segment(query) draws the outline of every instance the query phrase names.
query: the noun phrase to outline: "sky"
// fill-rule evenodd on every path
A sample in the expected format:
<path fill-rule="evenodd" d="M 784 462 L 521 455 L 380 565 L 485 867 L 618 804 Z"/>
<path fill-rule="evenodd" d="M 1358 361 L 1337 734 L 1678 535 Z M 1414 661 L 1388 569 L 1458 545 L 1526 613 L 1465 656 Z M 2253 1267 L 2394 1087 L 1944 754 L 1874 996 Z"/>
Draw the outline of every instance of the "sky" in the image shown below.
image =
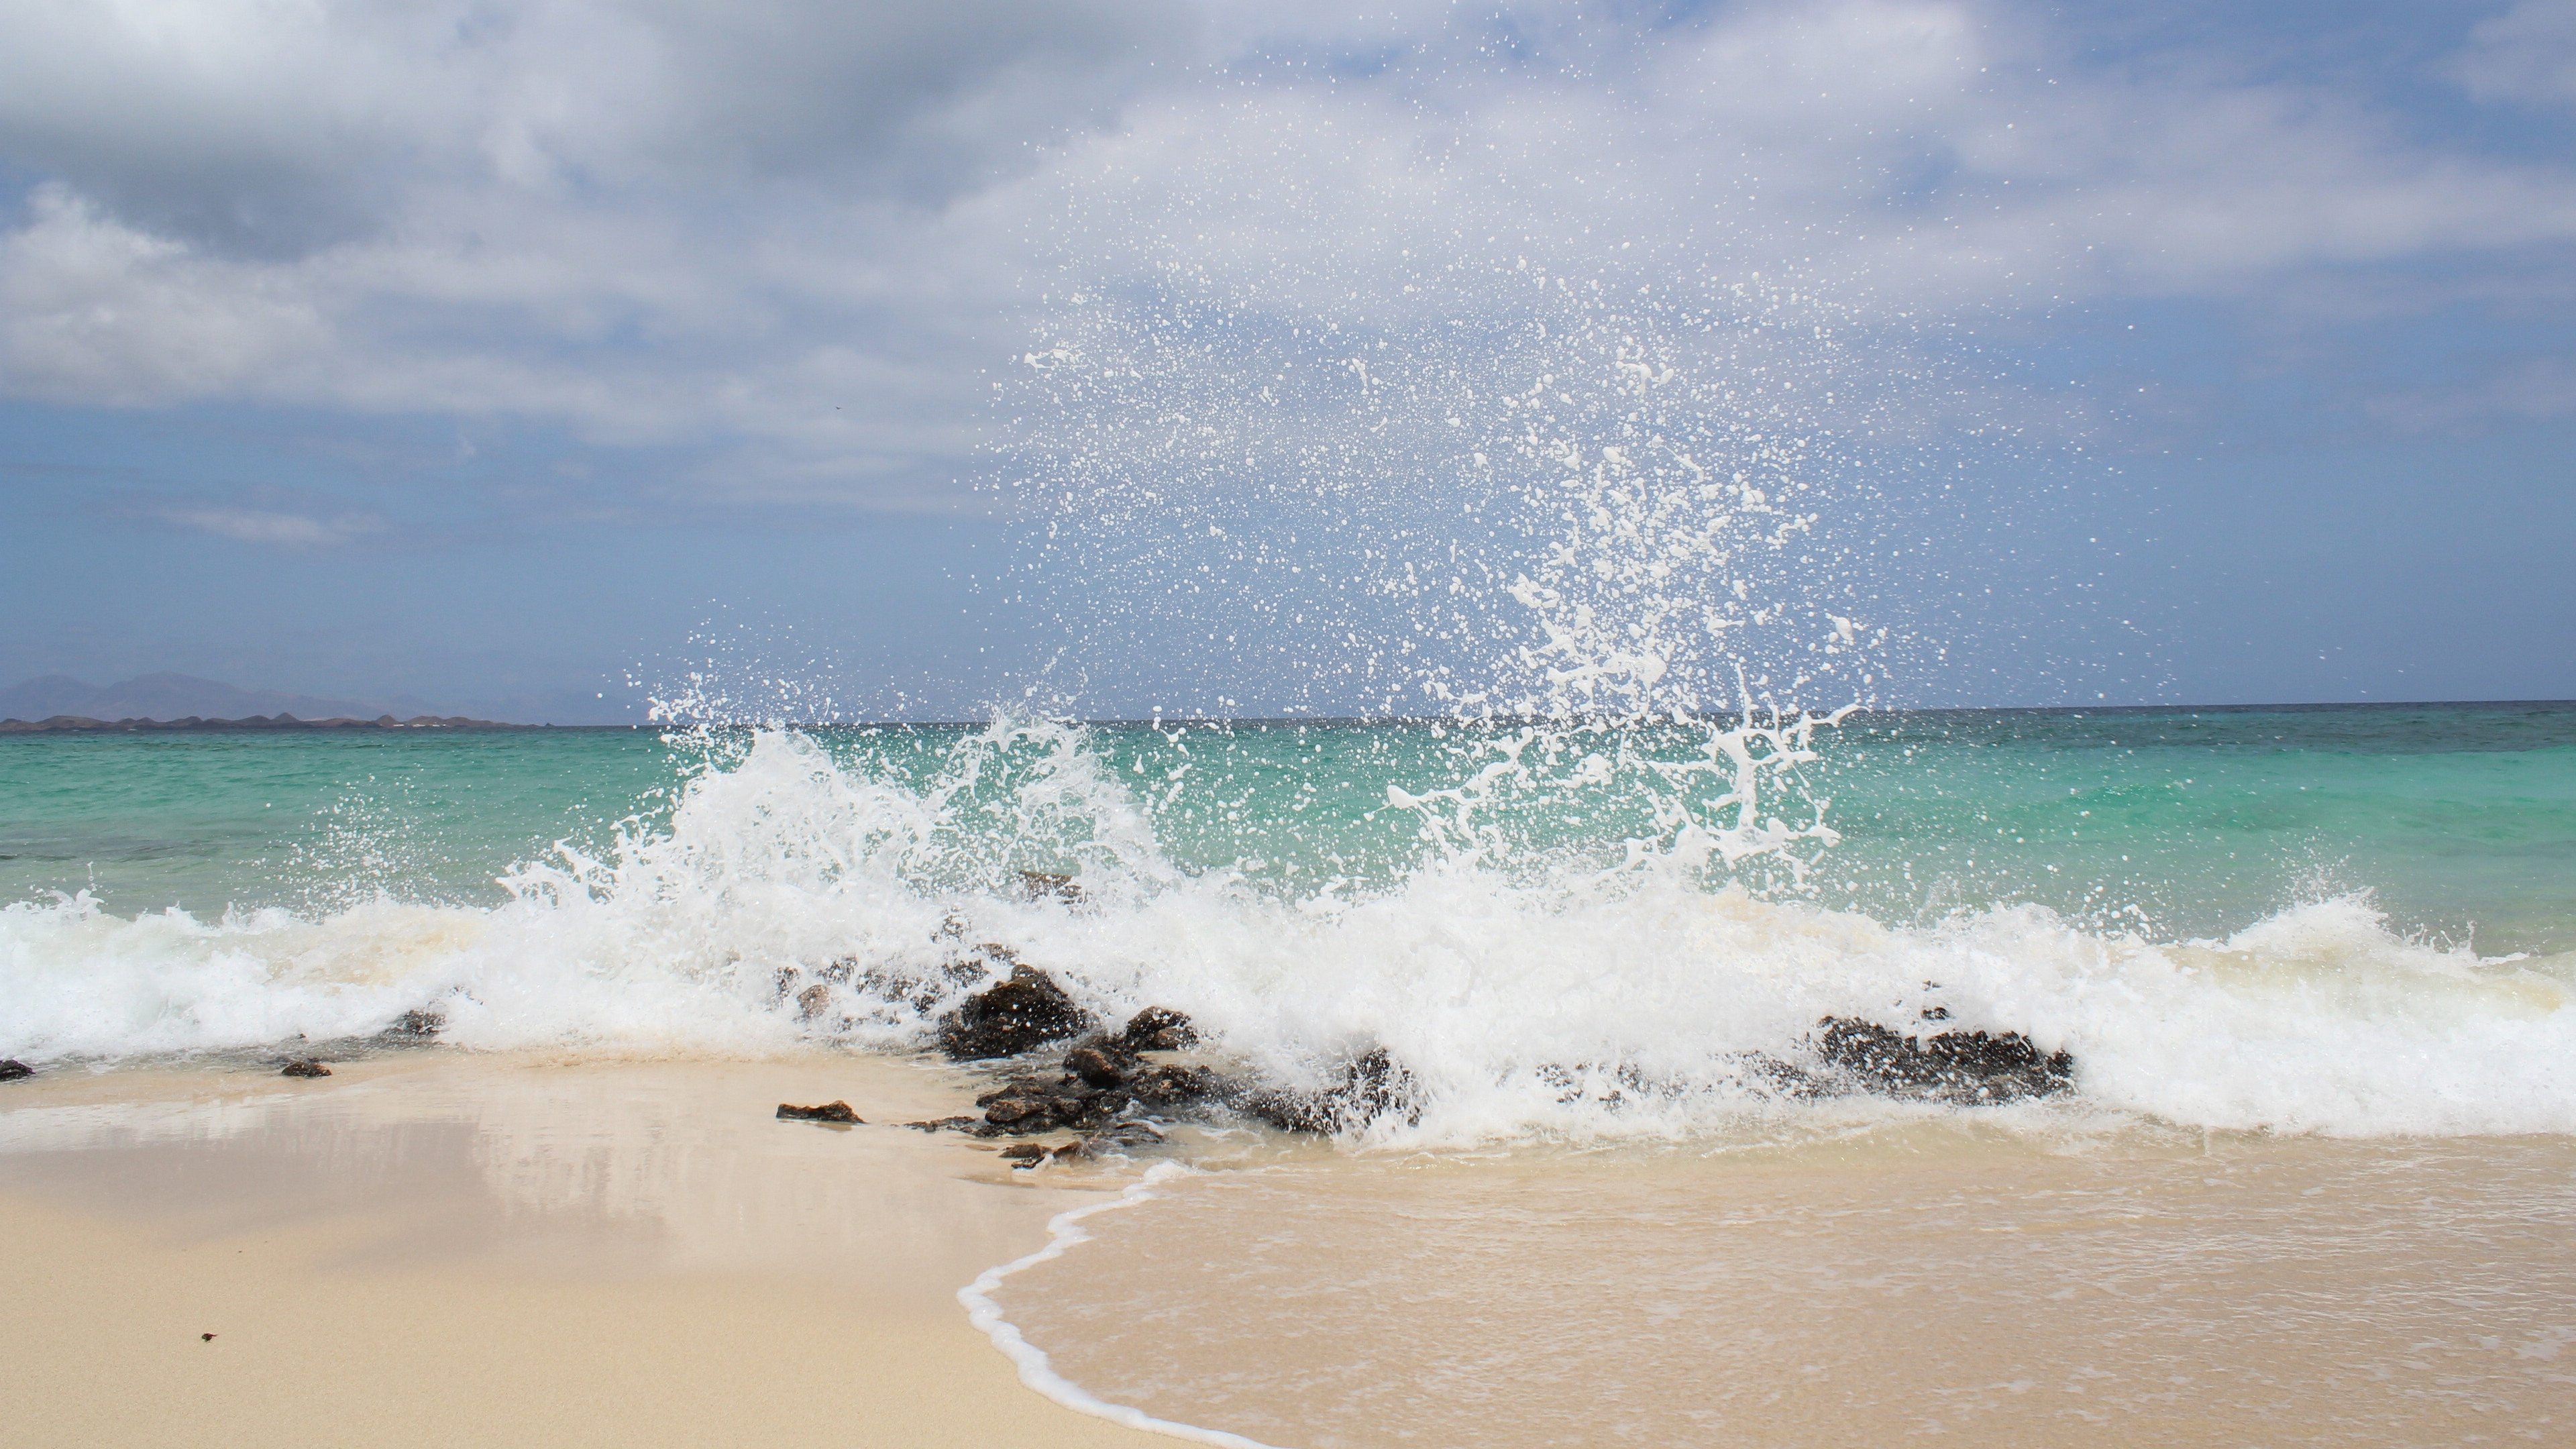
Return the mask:
<path fill-rule="evenodd" d="M 689 689 L 813 716 L 963 718 L 1019 703 L 1085 715 L 1403 712 L 1500 700 L 1584 650 L 1662 647 L 1697 689 L 1858 633 L 1879 652 L 1801 687 L 1903 706 L 2576 697 L 2576 0 L 2028 5 L 1955 0 L 1669 5 L 999 3 L 893 6 L 661 0 L 0 0 L 0 683 L 57 672 L 99 683 L 161 669 L 338 698 L 412 695 L 485 717 L 612 722 Z M 1688 560 L 1593 528 L 1645 495 L 1611 477 L 1644 450 L 1637 478 L 1718 467 Z M 1746 580 L 1747 624 L 1692 611 Z"/>

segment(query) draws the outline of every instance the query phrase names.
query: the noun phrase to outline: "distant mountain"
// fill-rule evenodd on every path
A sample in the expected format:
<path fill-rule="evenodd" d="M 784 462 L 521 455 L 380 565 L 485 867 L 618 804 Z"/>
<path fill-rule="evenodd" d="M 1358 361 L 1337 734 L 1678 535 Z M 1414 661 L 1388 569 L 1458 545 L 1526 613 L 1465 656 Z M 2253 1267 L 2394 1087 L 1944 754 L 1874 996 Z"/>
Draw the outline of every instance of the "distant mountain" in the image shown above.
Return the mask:
<path fill-rule="evenodd" d="M 0 719 L 41 720 L 63 714 L 105 720 L 134 719 L 173 720 L 193 716 L 209 719 L 239 719 L 288 713 L 303 721 L 340 717 L 369 719 L 390 713 L 401 719 L 441 713 L 422 700 L 408 696 L 371 700 L 349 700 L 241 688 L 220 682 L 162 671 L 102 687 L 60 675 L 41 677 L 0 692 Z"/>
<path fill-rule="evenodd" d="M 40 719 L 60 715 L 83 713 L 90 701 L 102 693 L 99 687 L 61 675 L 51 675 L 27 681 L 0 693 L 0 718 Z"/>

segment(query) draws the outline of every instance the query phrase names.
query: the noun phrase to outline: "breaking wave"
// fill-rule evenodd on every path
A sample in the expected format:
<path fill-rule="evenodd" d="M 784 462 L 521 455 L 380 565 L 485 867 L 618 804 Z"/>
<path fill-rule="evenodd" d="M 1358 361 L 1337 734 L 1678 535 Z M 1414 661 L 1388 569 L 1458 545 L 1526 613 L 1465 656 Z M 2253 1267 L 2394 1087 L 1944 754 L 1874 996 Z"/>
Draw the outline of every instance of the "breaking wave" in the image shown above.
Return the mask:
<path fill-rule="evenodd" d="M 1461 784 L 1387 785 L 1381 808 L 1301 835 L 1311 792 L 1288 776 L 1257 792 L 1222 769 L 1222 735 L 1093 729 L 1005 719 L 906 764 L 881 744 L 778 730 L 709 735 L 666 816 L 636 820 L 597 854 L 567 846 L 507 873 L 510 901 L 492 909 L 377 900 L 330 913 L 109 914 L 85 893 L 0 910 L 0 1053 L 32 1059 L 116 1059 L 369 1035 L 411 1009 L 436 1008 L 456 1045 L 731 1055 L 777 1052 L 819 1039 L 863 1049 L 915 1048 L 972 981 L 941 971 L 991 942 L 1044 969 L 1104 1018 L 1159 1004 L 1188 1012 L 1220 1051 L 1275 1081 L 1314 1084 L 1355 1053 L 1382 1047 L 1412 1075 L 1414 1109 L 1360 1128 L 1362 1140 L 1419 1143 L 1690 1134 L 1791 1113 L 1859 1110 L 1784 1096 L 1758 1067 L 1811 1054 L 1820 1019 L 1858 1017 L 1901 1030 L 2007 1030 L 2075 1058 L 2075 1092 L 2053 1103 L 1982 1109 L 2013 1116 L 2108 1110 L 2199 1126 L 2367 1135 L 2576 1131 L 2576 977 L 2567 958 L 2497 960 L 2396 934 L 2365 893 L 2312 899 L 2222 939 L 2155 940 L 2026 905 L 1994 905 L 1920 923 L 1883 922 L 1802 889 L 1797 851 L 1820 848 L 1821 815 L 1783 824 L 1768 802 L 1792 798 L 1814 720 L 1708 723 L 1643 749 L 1635 738 L 1494 729 L 1459 741 Z M 1166 839 L 1233 809 L 1236 852 L 1217 863 L 1187 859 Z M 1634 830 L 1544 832 L 1570 799 L 1597 798 Z M 1025 888 L 1029 869 L 1070 874 L 1078 899 Z M 1878 1102 L 1881 1113 L 1955 1110 Z"/>

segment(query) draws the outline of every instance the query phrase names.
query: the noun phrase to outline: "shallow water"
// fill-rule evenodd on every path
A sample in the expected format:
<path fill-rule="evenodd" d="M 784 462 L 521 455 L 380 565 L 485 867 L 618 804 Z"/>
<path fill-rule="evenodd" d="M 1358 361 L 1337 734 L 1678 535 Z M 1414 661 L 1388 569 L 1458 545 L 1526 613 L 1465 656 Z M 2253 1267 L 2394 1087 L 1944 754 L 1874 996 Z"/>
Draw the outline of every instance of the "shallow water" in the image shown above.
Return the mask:
<path fill-rule="evenodd" d="M 1846 1445 L 1957 1435 L 2004 1444 L 2361 1445 L 2562 1441 L 2576 1429 L 2576 1146 L 2564 1137 L 2351 1142 L 2058 1125 L 2020 1133 L 1942 1121 L 1738 1150 L 1304 1160 L 1161 1182 L 1143 1204 L 1083 1219 L 1092 1240 L 1007 1280 L 997 1301 L 1056 1371 L 1101 1399 L 1267 1443 L 1302 1446 L 1679 1444 Z"/>

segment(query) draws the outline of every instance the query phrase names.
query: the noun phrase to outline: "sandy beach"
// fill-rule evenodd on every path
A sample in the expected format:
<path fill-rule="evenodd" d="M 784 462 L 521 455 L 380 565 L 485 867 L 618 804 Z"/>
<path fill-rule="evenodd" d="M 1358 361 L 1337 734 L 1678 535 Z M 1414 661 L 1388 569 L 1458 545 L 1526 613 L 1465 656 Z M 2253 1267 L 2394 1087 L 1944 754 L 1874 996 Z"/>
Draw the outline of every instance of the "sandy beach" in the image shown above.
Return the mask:
<path fill-rule="evenodd" d="M 292 1082 L 267 1071 L 54 1071 L 0 1088 L 0 1289 L 14 1307 L 0 1319 L 0 1425 L 24 1445 L 266 1445 L 305 1438 L 382 1445 L 941 1445 L 1170 1443 L 1061 1408 L 1020 1383 L 1012 1363 L 968 1323 L 955 1291 L 982 1270 L 1040 1246 L 1049 1216 L 1105 1195 L 1013 1172 L 976 1144 L 890 1125 L 958 1110 L 970 1095 L 961 1076 L 933 1067 L 849 1055 L 760 1063 L 571 1059 L 427 1049 L 338 1065 L 327 1080 Z M 849 1101 L 868 1125 L 838 1128 L 774 1120 L 778 1102 Z"/>
<path fill-rule="evenodd" d="M 1930 1120 L 1754 1152 L 1275 1154 L 1261 1171 L 1198 1175 L 1083 1225 L 1095 1240 L 1004 1287 L 1001 1308 L 1081 1386 L 1152 1414 L 1290 1444 L 1694 1442 L 1701 1433 L 1816 1446 L 1965 1430 L 2006 1443 L 2294 1443 L 2551 1442 L 2568 1419 L 2569 1149 L 2554 1137 L 2356 1142 L 2131 1128 L 2085 1147 Z M 966 1107 L 974 1079 L 933 1062 L 834 1053 L 747 1063 L 425 1049 L 395 1051 L 298 1082 L 263 1068 L 47 1073 L 0 1087 L 0 1233 L 6 1233 L 0 1422 L 24 1445 L 268 1445 L 295 1435 L 382 1445 L 1101 1445 L 1175 1442 L 1066 1409 L 1028 1387 L 957 1301 L 960 1286 L 1043 1245 L 1054 1214 L 1106 1201 L 1135 1174 L 1012 1170 L 984 1144 L 898 1125 Z M 777 1104 L 841 1100 L 869 1120 L 847 1127 L 776 1120 Z"/>

